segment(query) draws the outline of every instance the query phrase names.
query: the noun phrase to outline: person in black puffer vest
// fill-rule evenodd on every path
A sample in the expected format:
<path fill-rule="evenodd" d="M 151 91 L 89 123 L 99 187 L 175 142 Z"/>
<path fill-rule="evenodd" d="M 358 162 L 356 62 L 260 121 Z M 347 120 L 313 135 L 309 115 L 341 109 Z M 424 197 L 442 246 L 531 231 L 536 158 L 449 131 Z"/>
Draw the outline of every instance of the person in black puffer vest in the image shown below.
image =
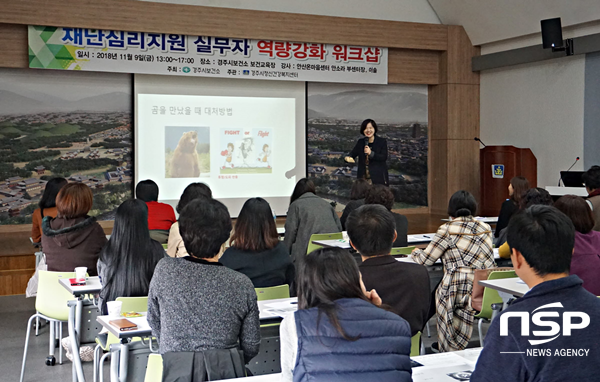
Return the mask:
<path fill-rule="evenodd" d="M 283 319 L 280 330 L 282 381 L 341 382 L 367 381 L 390 382 L 412 381 L 409 355 L 411 346 L 410 327 L 407 321 L 393 313 L 380 308 L 381 300 L 375 290 L 365 291 L 358 268 L 351 255 L 345 250 L 337 248 L 327 248 L 311 252 L 301 262 L 297 280 L 298 286 L 298 312 Z"/>

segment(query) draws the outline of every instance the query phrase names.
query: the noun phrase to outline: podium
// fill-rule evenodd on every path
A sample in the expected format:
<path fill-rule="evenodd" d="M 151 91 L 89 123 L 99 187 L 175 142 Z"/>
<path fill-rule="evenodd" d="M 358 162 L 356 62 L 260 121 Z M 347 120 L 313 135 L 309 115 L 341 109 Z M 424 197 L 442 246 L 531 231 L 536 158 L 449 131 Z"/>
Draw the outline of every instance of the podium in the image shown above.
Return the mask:
<path fill-rule="evenodd" d="M 508 197 L 508 187 L 512 178 L 516 176 L 523 176 L 528 179 L 531 187 L 537 187 L 537 159 L 529 148 L 519 148 L 512 146 L 488 146 L 480 150 L 480 166 L 481 194 L 480 209 L 479 214 L 482 216 L 498 216 L 501 205 Z"/>

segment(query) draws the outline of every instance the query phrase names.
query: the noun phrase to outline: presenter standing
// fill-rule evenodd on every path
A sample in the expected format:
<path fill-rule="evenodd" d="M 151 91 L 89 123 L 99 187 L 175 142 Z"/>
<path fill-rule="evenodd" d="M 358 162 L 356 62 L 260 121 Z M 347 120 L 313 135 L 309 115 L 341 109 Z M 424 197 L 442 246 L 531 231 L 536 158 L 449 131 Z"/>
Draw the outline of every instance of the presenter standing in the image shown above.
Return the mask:
<path fill-rule="evenodd" d="M 367 119 L 362 122 L 360 131 L 364 138 L 358 140 L 355 146 L 348 156 L 345 158 L 346 162 L 355 163 L 355 158 L 358 157 L 358 166 L 357 179 L 364 179 L 371 180 L 372 184 L 376 184 L 389 185 L 388 171 L 386 162 L 388 154 L 387 140 L 376 135 L 378 130 L 376 122 L 371 119 Z"/>

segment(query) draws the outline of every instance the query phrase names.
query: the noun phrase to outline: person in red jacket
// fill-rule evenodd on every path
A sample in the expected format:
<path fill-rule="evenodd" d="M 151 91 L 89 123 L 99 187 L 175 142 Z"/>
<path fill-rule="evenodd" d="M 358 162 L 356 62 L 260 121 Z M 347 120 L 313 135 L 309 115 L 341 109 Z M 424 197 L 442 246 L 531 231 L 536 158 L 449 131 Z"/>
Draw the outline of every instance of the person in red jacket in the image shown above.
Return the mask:
<path fill-rule="evenodd" d="M 176 218 L 173 208 L 168 204 L 158 202 L 159 187 L 153 180 L 143 180 L 136 185 L 136 198 L 145 202 L 148 207 L 148 228 L 150 232 L 150 237 L 162 244 L 167 243 L 170 228 L 172 224 L 176 222 Z"/>

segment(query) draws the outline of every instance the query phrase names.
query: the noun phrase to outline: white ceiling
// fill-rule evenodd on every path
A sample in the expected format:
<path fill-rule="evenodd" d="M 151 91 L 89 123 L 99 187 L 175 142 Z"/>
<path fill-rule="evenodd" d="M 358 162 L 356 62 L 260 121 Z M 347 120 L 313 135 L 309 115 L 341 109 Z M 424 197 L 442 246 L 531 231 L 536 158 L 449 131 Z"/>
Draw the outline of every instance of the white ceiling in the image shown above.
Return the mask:
<path fill-rule="evenodd" d="M 268 11 L 307 14 L 359 18 L 440 24 L 440 21 L 427 0 L 299 0 L 179 0 L 141 0 L 148 1 L 193 5 Z"/>
<path fill-rule="evenodd" d="M 513 42 L 522 46 L 542 43 L 539 36 L 541 19 L 561 17 L 565 38 L 571 34 L 580 34 L 575 31 L 584 23 L 588 32 L 590 23 L 600 28 L 600 0 L 365 0 L 198 0 L 141 0 L 146 1 L 257 10 L 320 15 L 399 21 L 456 25 L 462 24 L 474 45 L 488 45 L 487 50 L 495 51 L 505 49 Z"/>
<path fill-rule="evenodd" d="M 436 12 L 443 24 L 462 25 L 466 31 L 474 45 L 481 45 L 493 42 L 515 38 L 540 32 L 540 20 L 550 18 L 561 17 L 562 28 L 600 20 L 600 0 L 428 0 Z"/>

